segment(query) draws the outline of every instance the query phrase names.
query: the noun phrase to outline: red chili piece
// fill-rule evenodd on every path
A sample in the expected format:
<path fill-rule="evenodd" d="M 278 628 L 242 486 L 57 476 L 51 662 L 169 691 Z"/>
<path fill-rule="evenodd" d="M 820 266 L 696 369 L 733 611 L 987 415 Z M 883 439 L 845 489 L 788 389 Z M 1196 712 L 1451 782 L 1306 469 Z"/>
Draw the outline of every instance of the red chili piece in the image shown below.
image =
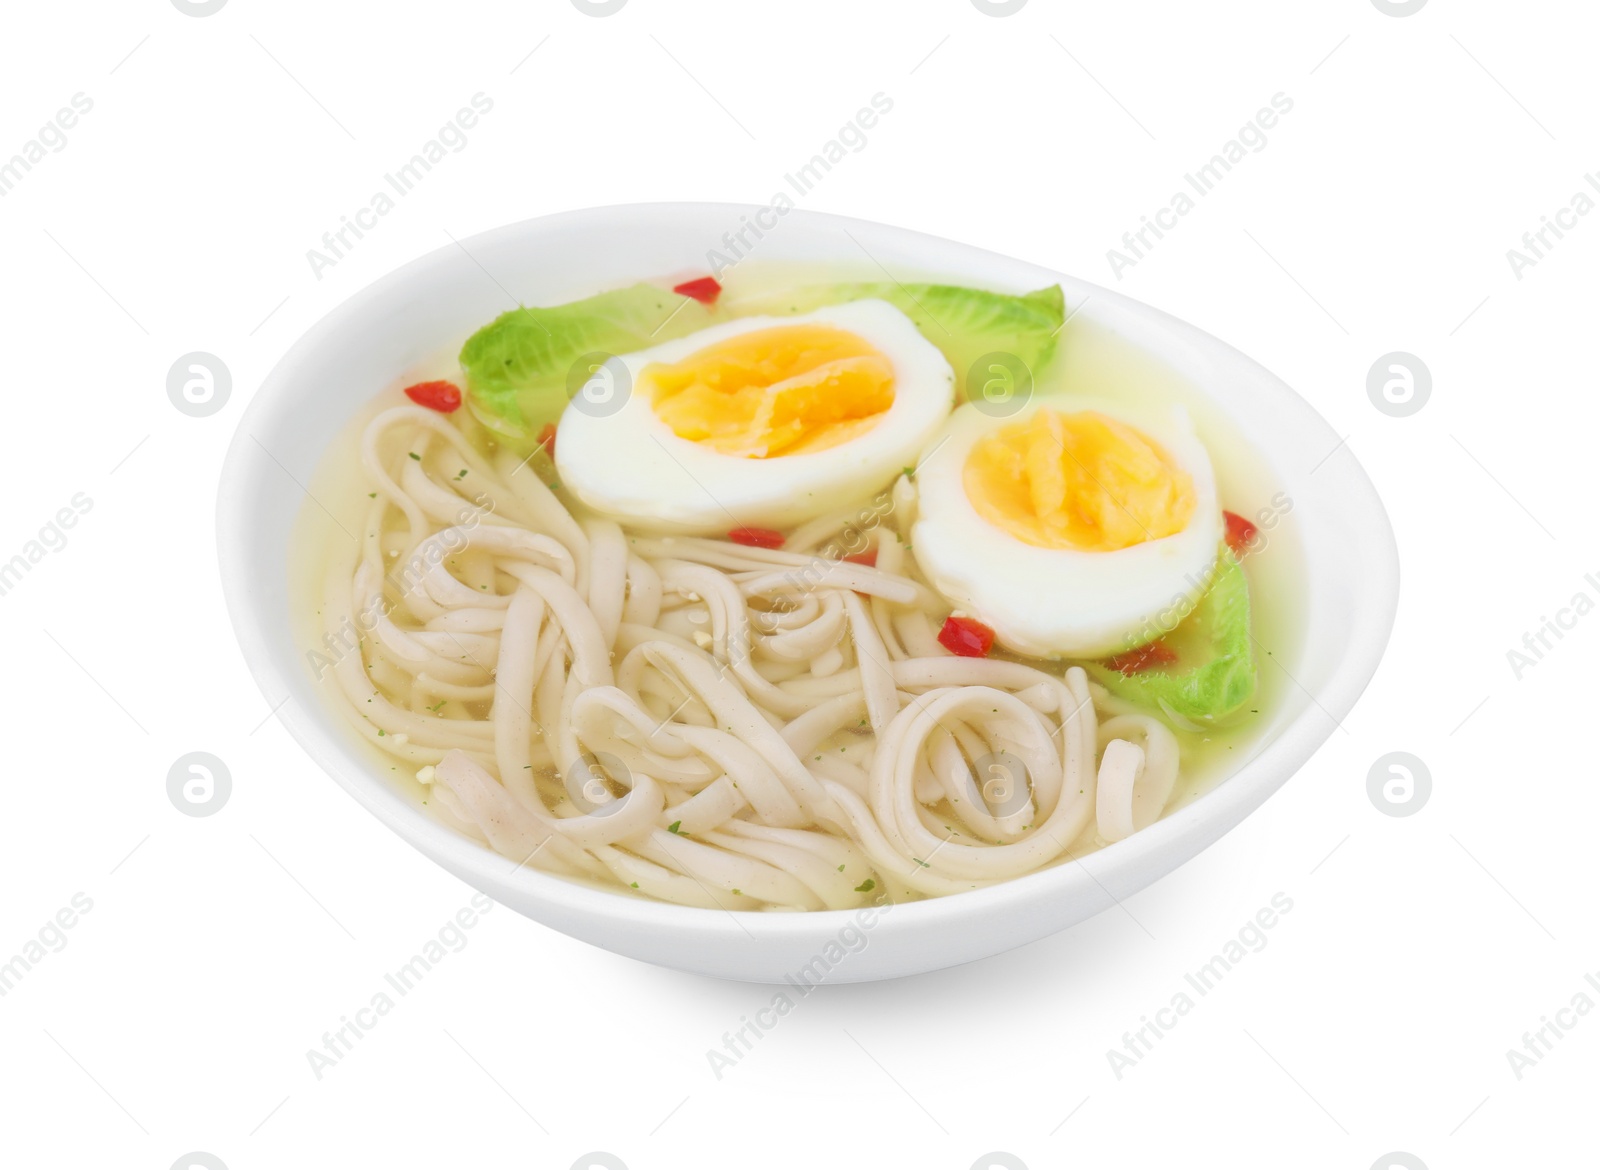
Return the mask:
<path fill-rule="evenodd" d="M 536 446 L 544 449 L 549 458 L 554 459 L 557 429 L 554 423 L 546 423 L 539 433 L 536 442 Z"/>
<path fill-rule="evenodd" d="M 673 291 L 707 305 L 714 304 L 723 289 L 720 283 L 713 277 L 708 276 L 684 282 L 674 286 Z"/>
<path fill-rule="evenodd" d="M 878 553 L 876 548 L 860 553 L 843 556 L 842 561 L 870 567 L 876 567 Z"/>
<path fill-rule="evenodd" d="M 995 633 L 989 626 L 970 618 L 953 615 L 948 617 L 938 636 L 938 641 L 953 654 L 966 657 L 985 657 L 989 652 L 995 639 Z"/>
<path fill-rule="evenodd" d="M 1154 667 L 1168 665 L 1178 660 L 1178 654 L 1158 640 L 1103 660 L 1105 666 L 1126 676 L 1132 675 Z"/>
<path fill-rule="evenodd" d="M 768 549 L 777 549 L 782 547 L 786 539 L 783 533 L 776 530 L 756 527 L 742 527 L 729 530 L 728 539 L 737 544 Z"/>
<path fill-rule="evenodd" d="M 446 414 L 453 412 L 459 408 L 462 401 L 461 392 L 458 387 L 448 381 L 439 380 L 419 383 L 406 388 L 404 392 L 412 401 L 424 407 Z"/>
<path fill-rule="evenodd" d="M 1235 555 L 1241 557 L 1251 549 L 1259 532 L 1258 526 L 1244 517 L 1229 511 L 1223 511 L 1226 526 L 1225 541 Z"/>

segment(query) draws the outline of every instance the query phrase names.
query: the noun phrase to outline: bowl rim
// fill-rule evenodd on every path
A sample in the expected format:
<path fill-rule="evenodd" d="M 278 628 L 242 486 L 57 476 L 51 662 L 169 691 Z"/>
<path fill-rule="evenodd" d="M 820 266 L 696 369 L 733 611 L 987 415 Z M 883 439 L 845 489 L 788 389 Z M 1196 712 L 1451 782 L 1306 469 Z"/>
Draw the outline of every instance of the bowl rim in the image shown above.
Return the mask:
<path fill-rule="evenodd" d="M 432 818 L 397 790 L 348 744 L 327 733 L 300 701 L 311 683 L 297 661 L 286 666 L 273 646 L 289 616 L 273 614 L 250 590 L 252 538 L 247 521 L 263 479 L 247 456 L 252 438 L 266 421 L 288 410 L 292 378 L 371 303 L 495 236 L 534 231 L 593 230 L 610 219 L 714 213 L 729 218 L 752 214 L 767 205 L 694 201 L 618 204 L 565 211 L 495 227 L 421 255 L 352 293 L 300 336 L 261 381 L 238 424 L 223 461 L 216 506 L 218 560 L 225 603 L 248 668 L 265 698 L 300 747 L 354 799 L 416 849 L 482 890 L 516 892 L 566 919 L 595 916 L 623 927 L 713 934 L 729 939 L 802 939 L 834 935 L 861 910 L 778 913 L 678 906 L 588 885 L 521 866 Z M 1352 453 L 1343 473 L 1349 481 L 1348 511 L 1363 525 L 1362 623 L 1346 630 L 1345 649 L 1310 703 L 1204 794 L 1136 833 L 1079 858 L 983 888 L 894 906 L 895 932 L 1012 911 L 1042 898 L 1067 897 L 1088 878 L 1106 897 L 1101 910 L 1117 900 L 1118 875 L 1154 872 L 1156 877 L 1138 880 L 1129 892 L 1160 878 L 1230 830 L 1300 769 L 1350 712 L 1375 673 L 1391 634 L 1399 598 L 1399 559 L 1393 528 L 1372 481 Z M 884 233 L 934 253 L 954 248 L 976 260 L 1032 267 L 1071 289 L 1086 290 L 1104 305 L 1133 313 L 1181 340 L 1247 362 L 1293 401 L 1304 424 L 1322 430 L 1332 449 L 1339 436 L 1306 399 L 1258 363 L 1208 333 L 1114 290 L 989 250 L 914 230 L 831 213 L 794 208 L 785 216 L 829 227 Z"/>

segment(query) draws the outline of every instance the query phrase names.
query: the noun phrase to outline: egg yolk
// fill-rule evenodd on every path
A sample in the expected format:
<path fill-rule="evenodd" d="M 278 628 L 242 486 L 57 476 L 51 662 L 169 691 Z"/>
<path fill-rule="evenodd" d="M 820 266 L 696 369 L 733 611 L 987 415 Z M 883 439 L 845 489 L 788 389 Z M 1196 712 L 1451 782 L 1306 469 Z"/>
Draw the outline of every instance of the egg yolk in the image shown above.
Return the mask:
<path fill-rule="evenodd" d="M 964 465 L 963 485 L 971 504 L 988 523 L 1033 546 L 1088 551 L 1115 551 L 1182 531 L 1195 511 L 1193 481 L 1156 442 L 1134 428 L 1097 412 L 1063 414 L 1041 408 L 1029 420 L 993 430 L 977 440 Z"/>
<path fill-rule="evenodd" d="M 640 374 L 657 415 L 679 436 L 729 455 L 759 459 L 815 451 L 838 445 L 871 429 L 894 402 L 894 373 L 890 360 L 857 335 L 830 326 L 809 324 L 773 327 L 739 335 L 699 350 L 677 363 L 650 365 Z"/>

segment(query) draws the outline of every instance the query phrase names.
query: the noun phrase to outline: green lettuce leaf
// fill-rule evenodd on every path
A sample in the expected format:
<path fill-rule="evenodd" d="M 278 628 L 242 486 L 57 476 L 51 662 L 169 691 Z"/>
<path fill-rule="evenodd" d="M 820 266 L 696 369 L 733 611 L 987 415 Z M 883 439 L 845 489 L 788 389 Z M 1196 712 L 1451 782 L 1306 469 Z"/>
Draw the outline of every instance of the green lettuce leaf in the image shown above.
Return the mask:
<path fill-rule="evenodd" d="M 592 354 L 624 354 L 694 332 L 726 316 L 695 301 L 655 286 L 641 283 L 556 307 L 525 307 L 509 311 L 471 335 L 459 355 L 471 408 L 479 420 L 512 444 L 530 444 L 545 424 L 557 421 L 574 389 L 568 380 L 584 381 L 593 371 L 587 363 L 577 375 L 573 371 L 580 358 Z"/>
<path fill-rule="evenodd" d="M 1114 695 L 1199 725 L 1214 725 L 1238 711 L 1256 692 L 1257 674 L 1252 645 L 1250 602 L 1245 574 L 1237 558 L 1225 551 L 1211 585 L 1196 607 L 1165 642 L 1176 649 L 1179 657 L 1172 672 L 1153 667 L 1127 676 L 1100 663 L 1086 664 L 1091 674 Z"/>

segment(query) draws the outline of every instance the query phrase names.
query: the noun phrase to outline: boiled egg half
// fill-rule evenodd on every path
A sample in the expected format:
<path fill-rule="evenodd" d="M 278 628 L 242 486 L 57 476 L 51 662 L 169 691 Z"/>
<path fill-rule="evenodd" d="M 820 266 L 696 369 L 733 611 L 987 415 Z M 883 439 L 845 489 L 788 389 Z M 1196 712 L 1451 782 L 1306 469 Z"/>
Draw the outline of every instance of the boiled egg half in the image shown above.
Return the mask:
<path fill-rule="evenodd" d="M 970 403 L 956 410 L 941 437 L 925 452 L 917 476 L 918 514 L 911 536 L 915 556 L 926 577 L 956 609 L 992 627 L 1001 646 L 1028 656 L 1094 658 L 1129 650 L 1169 631 L 1203 594 L 1216 566 L 1224 530 L 1211 463 L 1183 408 L 1144 409 L 1073 396 L 1046 396 L 1003 418 Z"/>
<path fill-rule="evenodd" d="M 706 328 L 689 336 L 612 359 L 572 398 L 557 427 L 556 462 L 561 483 L 590 508 L 616 519 L 671 532 L 710 534 L 749 524 L 782 529 L 860 502 L 910 467 L 950 414 L 955 380 L 950 364 L 902 312 L 882 300 L 861 300 L 790 317 L 748 317 Z"/>

